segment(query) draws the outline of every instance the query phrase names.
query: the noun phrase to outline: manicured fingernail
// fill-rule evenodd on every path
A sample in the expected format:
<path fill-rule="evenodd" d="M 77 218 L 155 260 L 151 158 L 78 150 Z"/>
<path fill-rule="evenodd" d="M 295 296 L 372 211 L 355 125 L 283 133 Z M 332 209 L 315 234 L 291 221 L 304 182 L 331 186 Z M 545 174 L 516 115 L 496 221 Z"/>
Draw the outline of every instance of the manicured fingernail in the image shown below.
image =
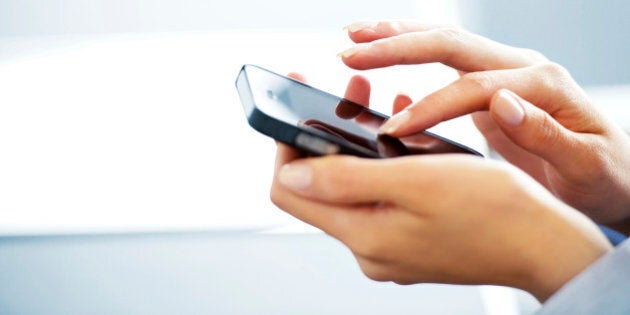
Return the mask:
<path fill-rule="evenodd" d="M 308 166 L 301 164 L 285 164 L 280 170 L 278 175 L 279 177 L 279 182 L 286 187 L 290 189 L 297 190 L 305 190 L 310 186 L 312 178 L 311 170 Z"/>
<path fill-rule="evenodd" d="M 379 132 L 386 134 L 392 134 L 397 130 L 403 125 L 409 121 L 411 116 L 409 110 L 403 110 L 390 118 L 379 128 Z"/>
<path fill-rule="evenodd" d="M 521 124 L 524 118 L 524 109 L 521 103 L 516 95 L 511 92 L 504 89 L 499 91 L 497 96 L 495 100 L 495 114 L 505 123 L 511 126 L 517 126 Z"/>
<path fill-rule="evenodd" d="M 349 24 L 343 28 L 343 29 L 353 33 L 356 32 L 369 28 L 374 28 L 377 24 L 377 22 L 369 21 L 360 21 Z"/>
<path fill-rule="evenodd" d="M 370 44 L 368 43 L 364 43 L 362 44 L 358 44 L 340 53 L 336 56 L 340 57 L 347 58 L 352 56 L 359 52 L 367 50 L 370 46 Z"/>

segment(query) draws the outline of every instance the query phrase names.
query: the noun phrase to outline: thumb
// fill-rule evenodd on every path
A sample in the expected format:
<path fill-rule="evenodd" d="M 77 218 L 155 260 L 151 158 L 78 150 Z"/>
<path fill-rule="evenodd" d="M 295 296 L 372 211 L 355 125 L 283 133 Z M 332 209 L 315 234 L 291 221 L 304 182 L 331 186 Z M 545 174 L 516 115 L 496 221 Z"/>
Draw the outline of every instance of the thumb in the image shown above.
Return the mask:
<path fill-rule="evenodd" d="M 283 166 L 278 173 L 278 177 L 280 184 L 298 194 L 309 198 L 327 202 L 352 204 L 353 203 L 366 203 L 382 201 L 392 201 L 393 197 L 389 196 L 383 179 L 375 181 L 375 178 L 383 178 L 390 179 L 384 173 L 383 163 L 376 163 L 369 159 L 361 159 L 353 157 L 332 155 L 323 157 L 297 160 Z"/>
<path fill-rule="evenodd" d="M 549 114 L 543 110 L 535 106 L 514 93 L 506 89 L 501 89 L 495 93 L 491 100 L 490 107 L 490 112 L 492 117 L 502 130 L 505 135 L 517 145 L 555 165 L 564 162 L 571 151 L 575 150 L 577 139 L 572 132 L 564 127 Z"/>

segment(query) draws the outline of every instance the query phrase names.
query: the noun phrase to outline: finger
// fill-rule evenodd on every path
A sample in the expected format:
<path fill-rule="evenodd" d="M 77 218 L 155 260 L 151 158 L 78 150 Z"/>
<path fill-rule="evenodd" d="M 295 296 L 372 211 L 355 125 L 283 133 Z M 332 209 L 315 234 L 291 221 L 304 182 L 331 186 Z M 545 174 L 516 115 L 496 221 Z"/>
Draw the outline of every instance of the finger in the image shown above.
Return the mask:
<path fill-rule="evenodd" d="M 275 162 L 274 167 L 276 174 L 280 168 L 284 165 L 294 160 L 304 157 L 304 153 L 288 145 L 278 141 L 276 141 L 277 148 Z"/>
<path fill-rule="evenodd" d="M 426 197 L 439 190 L 446 188 L 440 183 L 451 176 L 463 176 L 456 169 L 472 163 L 478 163 L 478 159 L 463 155 L 407 157 L 381 160 L 367 159 L 338 155 L 314 159 L 304 159 L 285 165 L 278 173 L 279 183 L 288 189 L 302 196 L 328 203 L 339 204 L 362 204 L 387 203 L 418 207 L 432 198 Z M 424 194 L 410 193 L 409 189 L 415 192 L 422 191 Z M 409 176 L 409 174 L 422 174 L 422 176 Z"/>
<path fill-rule="evenodd" d="M 338 203 L 349 204 L 387 202 L 398 202 L 389 192 L 392 190 L 383 184 L 386 178 L 396 177 L 396 174 L 388 174 L 384 163 L 376 163 L 372 160 L 346 156 L 332 156 L 317 159 L 301 160 L 284 166 L 279 173 L 279 180 L 281 184 L 302 196 L 329 203 Z M 378 176 L 381 180 L 370 180 Z"/>
<path fill-rule="evenodd" d="M 371 87 L 370 83 L 368 79 L 364 77 L 359 75 L 355 75 L 349 80 L 345 93 L 344 98 L 361 105 L 368 106 L 371 91 Z M 296 80 L 303 82 L 307 82 L 306 78 L 302 74 L 294 72 L 290 72 L 287 76 Z"/>
<path fill-rule="evenodd" d="M 423 31 L 409 32 L 356 45 L 341 53 L 342 61 L 349 67 L 362 70 L 396 65 L 413 64 L 419 64 L 439 62 L 465 72 L 500 69 L 509 69 L 523 67 L 546 61 L 542 55 L 534 51 L 505 45 L 457 28 L 438 28 Z"/>
<path fill-rule="evenodd" d="M 544 166 L 542 165 L 544 162 L 540 157 L 526 150 L 513 142 L 501 129 L 487 110 L 482 112 L 477 112 L 472 114 L 473 121 L 478 130 L 482 133 L 488 144 L 504 158 L 508 162 L 518 167 L 547 187 L 546 175 Z"/>
<path fill-rule="evenodd" d="M 411 104 L 412 104 L 412 99 L 407 95 L 400 93 L 396 95 L 396 96 L 393 103 L 393 114 L 395 114 L 401 111 Z"/>
<path fill-rule="evenodd" d="M 299 151 L 281 143 L 278 143 L 278 154 L 276 160 L 276 164 L 274 178 L 271 189 L 271 199 L 274 204 L 284 211 L 300 220 L 320 229 L 347 244 L 347 234 L 354 229 L 364 230 L 363 225 L 368 224 L 370 221 L 363 218 L 363 212 L 354 208 L 350 209 L 339 207 L 329 203 L 324 203 L 307 199 L 294 192 L 287 188 L 279 182 L 279 174 L 286 164 L 292 162 L 297 163 L 296 160 L 302 157 Z"/>
<path fill-rule="evenodd" d="M 370 82 L 364 77 L 359 75 L 355 75 L 349 80 L 344 96 L 344 98 L 361 105 L 368 107 L 370 98 L 371 89 Z"/>
<path fill-rule="evenodd" d="M 271 200 L 278 207 L 292 216 L 300 220 L 321 230 L 347 244 L 348 235 L 349 231 L 356 229 L 361 230 L 361 224 L 367 223 L 362 217 L 364 213 L 358 209 L 350 209 L 307 199 L 287 189 L 274 180 L 271 191 Z"/>
<path fill-rule="evenodd" d="M 390 264 L 372 258 L 368 258 L 361 255 L 353 252 L 354 255 L 361 270 L 365 276 L 374 281 L 384 282 L 393 280 L 393 266 Z"/>
<path fill-rule="evenodd" d="M 468 73 L 446 87 L 431 94 L 389 119 L 381 128 L 381 132 L 397 137 L 409 135 L 431 127 L 441 122 L 464 115 L 479 111 L 486 110 L 494 93 L 503 88 L 513 91 L 551 115 L 565 127 L 576 132 L 583 132 L 594 133 L 601 132 L 602 125 L 591 123 L 598 115 L 592 106 L 586 106 L 575 104 L 576 95 L 572 92 L 577 90 L 570 85 L 577 85 L 562 68 L 554 64 L 542 64 L 525 68 Z"/>
<path fill-rule="evenodd" d="M 366 238 L 365 234 L 373 237 L 374 233 L 370 233 L 375 227 L 379 227 L 396 225 L 396 221 L 403 221 L 408 222 L 410 213 L 403 212 L 398 215 L 391 215 L 388 207 L 370 203 L 356 203 L 343 198 L 338 203 L 321 199 L 322 196 L 315 192 L 316 198 L 309 197 L 301 193 L 287 187 L 286 182 L 282 177 L 287 176 L 286 170 L 302 163 L 310 164 L 314 161 L 327 159 L 325 158 L 314 158 L 295 160 L 300 157 L 296 151 L 285 145 L 279 144 L 279 156 L 284 158 L 278 158 L 271 191 L 272 202 L 284 211 L 300 220 L 318 228 L 341 241 L 348 246 L 357 250 L 365 255 L 369 255 L 370 250 L 361 250 L 360 244 L 365 243 Z M 331 159 L 328 164 L 324 163 L 317 168 L 325 171 L 328 167 L 336 165 L 335 160 Z M 289 175 L 301 179 L 311 176 L 301 173 Z M 377 194 L 384 191 L 384 187 L 373 187 Z M 333 184 L 344 186 L 335 179 L 331 179 Z M 331 169 L 327 172 L 334 174 L 338 169 Z M 287 166 L 286 161 L 292 161 L 291 166 Z M 379 215 L 385 212 L 389 215 Z M 362 174 L 354 174 L 360 177 Z"/>
<path fill-rule="evenodd" d="M 577 157 L 569 152 L 574 152 L 576 148 L 584 149 L 578 138 L 574 133 L 568 130 L 547 113 L 507 89 L 502 89 L 495 93 L 491 101 L 490 108 L 491 116 L 504 133 L 512 142 L 526 150 L 548 161 L 553 165 L 563 164 L 562 167 L 567 167 L 567 155 L 571 155 L 570 160 L 577 161 Z"/>
<path fill-rule="evenodd" d="M 433 29 L 445 28 L 449 25 L 439 24 L 431 24 L 423 23 L 413 20 L 396 20 L 394 21 L 358 21 L 344 27 L 351 39 L 356 43 L 363 43 L 411 32 L 425 31 Z"/>
<path fill-rule="evenodd" d="M 294 72 L 290 72 L 287 76 L 294 79 L 304 83 L 307 82 L 306 77 L 299 73 Z"/>
<path fill-rule="evenodd" d="M 514 80 L 513 78 L 528 75 L 525 70 L 516 69 L 514 70 L 503 70 L 471 73 L 467 74 L 445 87 L 427 96 L 418 102 L 408 106 L 404 110 L 393 116 L 381 127 L 381 132 L 397 137 L 406 136 L 432 127 L 441 122 L 467 114 L 487 109 L 493 93 L 502 87 L 508 86 L 515 91 L 522 91 L 525 87 L 525 82 Z"/>

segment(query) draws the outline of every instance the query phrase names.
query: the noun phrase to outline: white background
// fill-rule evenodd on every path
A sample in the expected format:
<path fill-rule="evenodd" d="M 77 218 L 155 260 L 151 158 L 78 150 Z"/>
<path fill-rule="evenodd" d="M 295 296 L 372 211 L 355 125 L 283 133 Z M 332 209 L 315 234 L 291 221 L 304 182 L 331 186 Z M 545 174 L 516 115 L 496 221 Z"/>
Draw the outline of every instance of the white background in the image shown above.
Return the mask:
<path fill-rule="evenodd" d="M 239 68 L 244 63 L 258 64 L 280 73 L 295 71 L 305 74 L 312 85 L 336 94 L 343 94 L 345 83 L 355 72 L 344 66 L 335 54 L 351 46 L 341 23 L 331 28 L 332 22 L 341 18 L 334 14 L 318 32 L 309 23 L 297 29 L 286 27 L 281 31 L 272 23 L 266 28 L 180 30 L 138 10 L 132 20 L 129 12 L 115 7 L 102 11 L 103 16 L 122 20 L 117 24 L 103 18 L 95 8 L 106 4 L 94 1 L 91 6 L 81 2 L 65 1 L 59 6 L 31 1 L 31 7 L 24 3 L 9 3 L 13 10 L 37 18 L 30 23 L 12 18 L 14 33 L 0 38 L 0 199 L 0 232 L 4 234 L 217 228 L 274 227 L 299 223 L 272 205 L 268 196 L 275 147 L 271 140 L 257 133 L 247 125 L 234 85 Z M 417 99 L 455 79 L 455 71 L 439 65 L 424 65 L 362 72 L 373 82 L 373 107 L 389 114 L 391 99 L 402 90 Z M 435 128 L 440 133 L 484 151 L 484 146 L 467 118 Z M 440 6 L 435 10 L 446 19 L 457 20 L 459 11 Z M 401 11 L 411 7 L 418 14 L 423 3 L 400 1 Z M 134 32 L 117 32 L 112 25 L 125 26 Z M 60 10 L 69 18 L 61 22 L 54 13 Z M 81 14 L 95 17 L 92 22 Z"/>

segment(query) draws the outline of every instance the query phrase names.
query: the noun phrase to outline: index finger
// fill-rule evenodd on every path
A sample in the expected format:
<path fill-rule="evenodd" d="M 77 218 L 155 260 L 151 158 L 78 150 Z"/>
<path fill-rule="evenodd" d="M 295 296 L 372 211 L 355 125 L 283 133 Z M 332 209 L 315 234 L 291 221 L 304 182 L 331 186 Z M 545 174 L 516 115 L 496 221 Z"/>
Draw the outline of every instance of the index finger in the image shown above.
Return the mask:
<path fill-rule="evenodd" d="M 442 25 L 430 25 L 402 21 L 404 22 L 381 22 L 352 32 L 349 28 L 349 35 L 360 44 L 354 46 L 340 54 L 344 63 L 353 69 L 368 69 L 407 64 L 418 64 L 439 62 L 459 70 L 470 72 L 477 71 L 519 68 L 546 61 L 545 57 L 534 51 L 505 45 L 455 27 L 446 27 Z"/>
<path fill-rule="evenodd" d="M 423 23 L 413 20 L 395 20 L 391 21 L 357 21 L 343 28 L 347 31 L 350 38 L 356 43 L 365 43 L 380 39 L 394 36 L 406 33 L 424 31 L 441 28 L 448 28 L 448 25 L 438 24 L 431 24 Z"/>

